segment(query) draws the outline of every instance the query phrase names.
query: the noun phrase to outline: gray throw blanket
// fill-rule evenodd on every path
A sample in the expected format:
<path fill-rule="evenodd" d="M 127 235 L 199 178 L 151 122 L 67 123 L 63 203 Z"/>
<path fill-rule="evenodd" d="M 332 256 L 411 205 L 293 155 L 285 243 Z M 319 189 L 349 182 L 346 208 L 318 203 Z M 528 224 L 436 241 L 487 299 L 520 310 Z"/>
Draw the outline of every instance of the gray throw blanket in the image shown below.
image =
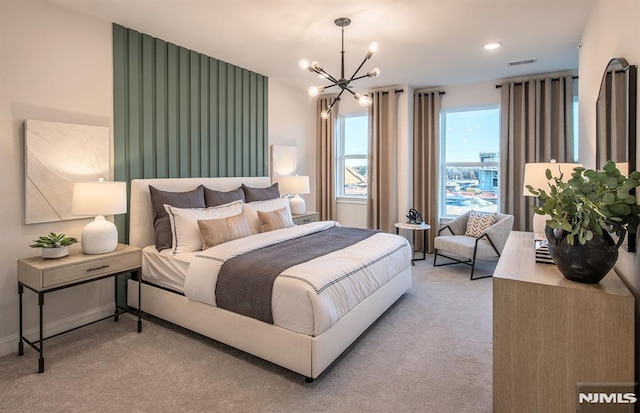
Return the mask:
<path fill-rule="evenodd" d="M 215 292 L 217 306 L 244 315 L 269 323 L 273 324 L 272 305 L 272 290 L 276 277 L 285 270 L 293 266 L 330 253 L 354 244 L 371 236 L 380 231 L 354 228 L 335 227 L 326 230 L 289 240 L 237 256 L 226 261 L 222 266 L 219 273 Z"/>

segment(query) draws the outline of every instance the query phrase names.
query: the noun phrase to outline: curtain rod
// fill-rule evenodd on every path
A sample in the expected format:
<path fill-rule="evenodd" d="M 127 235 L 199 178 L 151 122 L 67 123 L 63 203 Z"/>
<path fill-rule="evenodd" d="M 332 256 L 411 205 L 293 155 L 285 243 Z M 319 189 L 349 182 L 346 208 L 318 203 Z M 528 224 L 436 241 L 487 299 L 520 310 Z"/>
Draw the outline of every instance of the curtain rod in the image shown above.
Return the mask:
<path fill-rule="evenodd" d="M 404 89 L 397 89 L 393 91 L 396 93 L 403 93 L 404 91 Z M 390 92 L 388 91 L 384 91 L 382 92 L 383 96 L 384 94 L 388 94 Z"/>
<path fill-rule="evenodd" d="M 444 95 L 447 93 L 444 91 L 438 91 L 438 94 L 440 95 Z M 414 92 L 417 93 L 434 93 L 432 92 L 426 91 L 424 92 Z"/>
<path fill-rule="evenodd" d="M 397 89 L 393 92 L 398 93 L 402 93 L 405 91 L 402 89 Z M 439 95 L 444 95 L 445 93 L 445 91 L 438 91 Z M 381 93 L 383 94 L 387 94 L 390 92 L 386 91 L 385 91 Z M 419 92 L 417 93 L 422 93 L 420 92 Z"/>
<path fill-rule="evenodd" d="M 515 82 L 514 85 L 521 85 L 525 82 L 521 81 L 519 82 Z M 551 78 L 551 81 L 558 81 L 561 79 L 559 78 Z M 572 76 L 572 79 L 578 79 L 578 77 L 579 76 L 576 75 Z M 494 86 L 497 88 L 501 88 L 503 86 L 500 84 Z M 544 80 L 544 78 L 539 78 L 542 79 Z"/>

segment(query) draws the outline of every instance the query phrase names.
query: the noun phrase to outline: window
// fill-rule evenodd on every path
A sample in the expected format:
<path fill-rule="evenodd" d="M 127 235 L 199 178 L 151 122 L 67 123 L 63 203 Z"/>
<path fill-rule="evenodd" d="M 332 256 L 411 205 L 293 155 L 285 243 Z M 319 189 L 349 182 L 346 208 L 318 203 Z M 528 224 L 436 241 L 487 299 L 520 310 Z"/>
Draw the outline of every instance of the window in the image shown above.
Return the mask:
<path fill-rule="evenodd" d="M 442 216 L 454 217 L 472 209 L 482 211 L 497 212 L 498 208 L 499 188 L 499 156 L 500 136 L 499 107 L 461 108 L 444 111 L 442 115 L 442 135 L 441 156 L 443 168 L 441 172 L 441 206 Z"/>
<path fill-rule="evenodd" d="M 368 115 L 359 114 L 355 115 L 339 115 L 339 129 L 337 135 L 337 195 L 339 197 L 365 198 L 367 194 L 368 150 L 368 144 L 369 140 L 368 131 Z"/>

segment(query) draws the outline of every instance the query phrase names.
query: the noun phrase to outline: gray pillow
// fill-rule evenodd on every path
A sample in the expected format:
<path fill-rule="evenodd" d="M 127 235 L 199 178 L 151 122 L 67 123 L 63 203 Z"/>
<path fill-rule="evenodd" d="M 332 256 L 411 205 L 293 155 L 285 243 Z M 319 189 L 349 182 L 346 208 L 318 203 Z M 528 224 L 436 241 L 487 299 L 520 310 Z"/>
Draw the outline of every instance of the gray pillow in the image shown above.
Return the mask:
<path fill-rule="evenodd" d="M 204 187 L 204 194 L 206 207 L 213 207 L 229 203 L 235 201 L 240 200 L 245 202 L 245 198 L 243 190 L 241 186 L 234 190 L 226 192 L 214 190 Z"/>
<path fill-rule="evenodd" d="M 278 198 L 280 197 L 278 186 L 277 182 L 269 187 L 265 188 L 255 188 L 249 187 L 243 184 L 241 186 L 244 192 L 245 202 L 250 203 L 248 202 L 263 201 Z"/>
<path fill-rule="evenodd" d="M 154 235 L 156 250 L 161 251 L 172 247 L 172 236 L 169 217 L 164 207 L 164 204 L 180 208 L 205 208 L 205 200 L 204 196 L 203 185 L 198 186 L 196 189 L 184 192 L 170 192 L 160 190 L 150 185 L 149 187 L 154 221 Z"/>

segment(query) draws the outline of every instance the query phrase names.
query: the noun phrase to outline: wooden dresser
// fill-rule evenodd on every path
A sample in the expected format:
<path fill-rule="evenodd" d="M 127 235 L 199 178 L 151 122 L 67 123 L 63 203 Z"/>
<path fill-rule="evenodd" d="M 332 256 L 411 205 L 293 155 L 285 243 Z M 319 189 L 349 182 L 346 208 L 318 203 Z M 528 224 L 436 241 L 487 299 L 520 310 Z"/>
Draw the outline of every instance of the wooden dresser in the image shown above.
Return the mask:
<path fill-rule="evenodd" d="M 598 285 L 576 283 L 565 279 L 554 265 L 535 263 L 532 233 L 512 232 L 497 266 L 493 278 L 493 412 L 575 412 L 578 406 L 578 394 L 577 383 L 628 383 L 634 381 L 634 298 L 615 272 L 611 271 Z M 634 406 L 616 406 L 632 413 Z"/>

